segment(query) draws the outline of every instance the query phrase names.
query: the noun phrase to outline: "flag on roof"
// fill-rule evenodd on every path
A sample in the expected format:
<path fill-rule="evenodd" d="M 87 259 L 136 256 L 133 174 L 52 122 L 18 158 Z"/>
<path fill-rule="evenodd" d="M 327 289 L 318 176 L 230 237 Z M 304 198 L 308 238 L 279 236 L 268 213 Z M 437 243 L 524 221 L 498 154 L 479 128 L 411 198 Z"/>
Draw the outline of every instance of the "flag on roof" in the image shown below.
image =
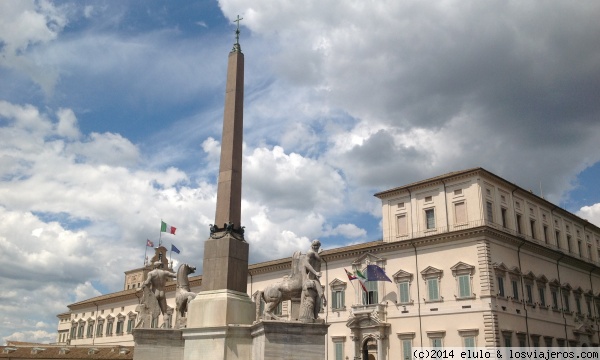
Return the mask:
<path fill-rule="evenodd" d="M 178 255 L 180 252 L 180 251 L 175 245 L 171 244 L 171 251 L 176 252 Z"/>
<path fill-rule="evenodd" d="M 344 269 L 349 280 L 351 281 L 357 279 L 357 278 L 354 274 L 349 272 L 348 270 Z"/>
<path fill-rule="evenodd" d="M 368 281 L 387 281 L 392 282 L 389 278 L 385 273 L 383 269 L 377 265 L 371 264 L 372 265 L 367 265 L 367 277 Z"/>
<path fill-rule="evenodd" d="M 176 228 L 172 226 L 171 226 L 166 223 L 162 221 L 161 222 L 161 232 L 166 232 L 171 234 L 175 234 L 176 230 Z"/>
<path fill-rule="evenodd" d="M 359 281 L 363 290 L 366 292 L 367 292 L 367 290 L 365 284 L 367 280 L 367 278 L 358 270 L 356 270 L 356 274 L 357 278 Z"/>
<path fill-rule="evenodd" d="M 146 246 L 149 247 L 154 247 L 154 246 L 153 242 L 148 239 L 147 240 Z"/>

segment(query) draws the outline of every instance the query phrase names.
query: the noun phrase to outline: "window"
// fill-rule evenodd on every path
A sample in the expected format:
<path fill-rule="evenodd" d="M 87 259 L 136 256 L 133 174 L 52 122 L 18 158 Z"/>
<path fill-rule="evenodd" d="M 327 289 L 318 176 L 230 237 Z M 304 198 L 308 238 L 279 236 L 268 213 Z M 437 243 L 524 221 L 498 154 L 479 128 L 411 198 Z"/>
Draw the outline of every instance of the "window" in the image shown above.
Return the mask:
<path fill-rule="evenodd" d="M 479 330 L 477 329 L 466 329 L 464 330 L 458 330 L 459 335 L 462 339 L 462 344 L 464 348 L 469 349 L 474 349 L 476 346 L 476 338 L 478 334 Z"/>
<path fill-rule="evenodd" d="M 440 294 L 440 281 L 443 271 L 435 268 L 431 266 L 429 266 L 421 272 L 422 278 L 424 279 L 427 290 L 426 301 L 427 302 L 441 301 L 443 299 Z"/>
<path fill-rule="evenodd" d="M 493 216 L 493 206 L 492 202 L 488 201 L 486 203 L 486 211 L 487 219 L 489 222 L 493 222 L 494 221 Z"/>
<path fill-rule="evenodd" d="M 514 279 L 512 280 L 511 280 L 513 295 L 513 299 L 515 300 L 519 300 L 518 282 L 518 281 Z"/>
<path fill-rule="evenodd" d="M 582 248 L 582 242 L 580 241 L 577 242 L 578 249 L 578 253 L 580 257 L 583 257 Z"/>
<path fill-rule="evenodd" d="M 377 304 L 378 302 L 378 285 L 377 281 L 366 281 L 365 286 L 368 292 L 363 292 L 363 304 L 367 305 L 370 304 Z M 366 274 L 366 269 L 365 272 Z"/>
<path fill-rule="evenodd" d="M 134 326 L 134 320 L 133 318 L 129 318 L 127 324 L 127 332 L 128 334 L 131 333 Z"/>
<path fill-rule="evenodd" d="M 119 334 L 123 334 L 123 330 L 124 320 L 120 320 L 117 322 L 116 333 Z"/>
<path fill-rule="evenodd" d="M 332 309 L 335 310 L 345 309 L 345 291 L 341 290 L 332 290 Z"/>
<path fill-rule="evenodd" d="M 500 276 L 497 277 L 498 287 L 498 295 L 502 297 L 506 296 L 505 295 L 504 286 L 504 277 Z"/>
<path fill-rule="evenodd" d="M 463 337 L 463 344 L 464 348 L 468 349 L 472 349 L 475 348 L 475 337 L 473 336 L 465 336 L 467 337 Z"/>
<path fill-rule="evenodd" d="M 545 287 L 539 286 L 538 284 L 538 292 L 540 305 L 544 307 L 546 306 L 545 297 Z"/>
<path fill-rule="evenodd" d="M 462 202 L 457 202 L 454 207 L 455 209 L 455 223 L 458 224 L 466 223 L 467 219 L 466 206 L 464 201 L 460 201 Z"/>
<path fill-rule="evenodd" d="M 151 322 L 151 328 L 157 328 L 158 326 L 158 318 L 153 318 Z M 117 333 L 118 335 L 122 334 L 122 328 L 120 333 L 119 328 L 119 323 L 117 323 Z M 276 315 L 280 315 L 276 313 L 278 312 L 277 311 L 272 312 Z M 279 304 L 281 305 L 281 301 Z"/>
<path fill-rule="evenodd" d="M 587 313 L 590 318 L 593 314 L 592 313 L 591 301 L 591 297 L 586 296 L 585 299 L 587 309 Z"/>
<path fill-rule="evenodd" d="M 408 339 L 403 339 L 402 342 L 402 346 L 403 360 L 412 360 L 412 340 Z"/>
<path fill-rule="evenodd" d="M 425 211 L 426 225 L 426 229 L 430 230 L 431 229 L 435 229 L 435 213 L 434 209 L 428 209 L 426 210 Z"/>
<path fill-rule="evenodd" d="M 399 333 L 397 334 L 400 341 L 402 353 L 401 360 L 411 360 L 413 359 L 412 348 L 412 343 L 415 336 L 415 332 L 409 332 L 405 333 Z"/>
<path fill-rule="evenodd" d="M 521 216 L 522 215 L 518 214 L 516 216 L 516 229 L 518 234 L 522 234 L 521 223 Z"/>
<path fill-rule="evenodd" d="M 565 340 L 563 339 L 557 339 L 557 343 L 558 347 L 564 347 L 565 345 Z"/>
<path fill-rule="evenodd" d="M 283 301 L 280 301 L 276 309 L 274 309 L 273 313 L 278 316 L 282 316 L 283 312 Z"/>
<path fill-rule="evenodd" d="M 531 237 L 535 239 L 536 239 L 535 222 L 536 224 L 535 220 L 531 219 L 530 220 L 530 227 Z"/>
<path fill-rule="evenodd" d="M 462 189 L 456 189 L 455 191 L 454 189 L 454 194 L 455 196 L 462 195 Z"/>
<path fill-rule="evenodd" d="M 93 335 L 93 323 L 89 323 L 88 325 L 87 332 L 86 336 L 89 338 L 91 338 Z"/>
<path fill-rule="evenodd" d="M 529 304 L 533 304 L 532 286 L 531 284 L 527 284 L 525 285 L 526 295 L 526 302 Z"/>
<path fill-rule="evenodd" d="M 544 241 L 547 245 L 549 243 L 548 234 L 548 228 L 545 224 L 543 227 L 543 233 Z"/>
<path fill-rule="evenodd" d="M 402 214 L 397 216 L 397 235 L 406 235 L 408 234 L 407 223 L 407 219 L 406 214 Z"/>
<path fill-rule="evenodd" d="M 581 301 L 581 297 L 579 296 L 575 296 L 576 310 L 578 312 L 576 313 L 581 315 L 582 313 Z"/>
<path fill-rule="evenodd" d="M 401 209 L 404 208 L 405 204 L 404 206 L 404 202 L 400 202 L 397 204 L 397 208 Z"/>
<path fill-rule="evenodd" d="M 556 246 L 560 248 L 561 247 L 560 240 L 560 231 L 555 231 L 556 245 Z"/>
<path fill-rule="evenodd" d="M 552 306 L 553 309 L 558 309 L 558 290 L 555 288 L 551 288 Z"/>
<path fill-rule="evenodd" d="M 103 323 L 99 323 L 97 326 L 96 331 L 96 336 L 98 337 L 102 337 L 103 329 Z"/>
<path fill-rule="evenodd" d="M 346 340 L 346 336 L 332 336 L 333 347 L 334 353 L 334 359 L 337 360 L 344 360 L 346 359 L 344 355 L 344 344 Z"/>
<path fill-rule="evenodd" d="M 563 306 L 564 306 L 563 310 L 567 312 L 570 312 L 569 296 L 569 292 L 563 290 Z"/>
<path fill-rule="evenodd" d="M 432 202 L 432 196 L 426 196 L 425 198 L 425 202 Z"/>
<path fill-rule="evenodd" d="M 72 339 L 76 338 L 77 327 L 75 326 L 74 325 L 71 329 L 71 331 L 70 338 Z"/>
<path fill-rule="evenodd" d="M 512 334 L 510 333 L 503 333 L 504 342 L 504 346 L 507 347 L 512 347 Z"/>
<path fill-rule="evenodd" d="M 506 228 L 508 227 L 507 222 L 507 209 L 505 208 L 501 208 L 502 224 L 503 227 Z"/>
<path fill-rule="evenodd" d="M 572 252 L 571 243 L 571 236 L 569 235 L 568 234 L 566 238 L 567 240 L 567 250 L 570 252 Z"/>
<path fill-rule="evenodd" d="M 431 301 L 437 301 L 440 299 L 439 294 L 439 286 L 438 279 L 436 278 L 427 279 L 428 296 L 428 300 Z"/>
<path fill-rule="evenodd" d="M 456 294 L 457 299 L 473 298 L 474 296 L 472 289 L 472 277 L 475 270 L 474 266 L 462 262 L 458 262 L 458 263 L 451 267 L 452 273 L 456 280 L 457 289 Z"/>
<path fill-rule="evenodd" d="M 344 346 L 343 342 L 339 341 L 338 342 L 334 342 L 335 360 L 344 360 Z"/>
<path fill-rule="evenodd" d="M 592 261 L 592 246 L 591 244 L 587 244 L 587 256 L 588 260 Z"/>
<path fill-rule="evenodd" d="M 443 346 L 443 339 L 445 335 L 445 331 L 429 331 L 428 330 L 427 335 L 430 341 L 431 347 L 438 348 L 442 348 Z"/>
<path fill-rule="evenodd" d="M 399 283 L 398 282 L 399 294 L 399 303 L 402 304 L 406 304 L 411 302 L 410 299 L 410 285 L 409 281 L 403 281 Z"/>
<path fill-rule="evenodd" d="M 411 296 L 410 291 L 410 286 L 413 276 L 414 275 L 403 270 L 400 270 L 393 275 L 394 282 L 396 282 L 398 287 L 398 295 L 397 302 L 400 304 L 412 304 Z"/>
<path fill-rule="evenodd" d="M 112 321 L 107 323 L 106 336 L 112 336 L 113 330 L 113 323 Z"/>

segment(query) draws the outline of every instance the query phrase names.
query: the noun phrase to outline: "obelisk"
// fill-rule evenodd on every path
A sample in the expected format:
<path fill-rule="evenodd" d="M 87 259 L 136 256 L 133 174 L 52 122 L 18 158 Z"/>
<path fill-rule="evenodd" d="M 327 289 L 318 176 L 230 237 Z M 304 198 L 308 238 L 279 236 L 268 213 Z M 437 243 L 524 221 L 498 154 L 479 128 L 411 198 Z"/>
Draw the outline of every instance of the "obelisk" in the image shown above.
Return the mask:
<path fill-rule="evenodd" d="M 218 182 L 215 224 L 210 226 L 210 237 L 205 241 L 201 292 L 196 297 L 188 306 L 187 328 L 182 330 L 185 341 L 184 359 L 251 359 L 252 341 L 250 334 L 250 326 L 255 319 L 255 307 L 247 293 L 248 255 L 249 247 L 244 238 L 244 230 L 240 223 L 241 213 L 243 121 L 244 71 L 244 59 L 239 42 L 239 22 L 242 18 L 237 17 L 236 41 L 229 55 L 228 62 L 220 164 Z"/>

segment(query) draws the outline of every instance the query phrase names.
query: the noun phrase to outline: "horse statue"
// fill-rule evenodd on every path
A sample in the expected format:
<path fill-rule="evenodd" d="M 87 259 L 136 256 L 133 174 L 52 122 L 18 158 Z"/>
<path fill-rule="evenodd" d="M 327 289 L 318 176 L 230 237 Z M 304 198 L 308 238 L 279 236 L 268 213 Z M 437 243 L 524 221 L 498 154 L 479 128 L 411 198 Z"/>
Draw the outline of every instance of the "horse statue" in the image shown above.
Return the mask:
<path fill-rule="evenodd" d="M 186 314 L 187 316 L 188 305 L 196 296 L 196 294 L 190 291 L 190 288 L 188 275 L 194 273 L 197 268 L 185 263 L 179 266 L 177 273 L 176 300 L 176 328 L 182 328 L 186 327 L 187 321 Z"/>
<path fill-rule="evenodd" d="M 263 320 L 282 320 L 284 319 L 274 314 L 274 311 L 281 302 L 287 300 L 300 299 L 303 289 L 303 285 L 308 279 L 308 272 L 312 273 L 315 277 L 321 277 L 320 273 L 316 272 L 307 260 L 305 256 L 299 251 L 295 251 L 292 256 L 291 274 L 279 282 L 268 286 L 262 291 L 257 292 L 256 302 L 258 310 L 261 299 L 265 302 L 265 306 L 263 316 Z"/>

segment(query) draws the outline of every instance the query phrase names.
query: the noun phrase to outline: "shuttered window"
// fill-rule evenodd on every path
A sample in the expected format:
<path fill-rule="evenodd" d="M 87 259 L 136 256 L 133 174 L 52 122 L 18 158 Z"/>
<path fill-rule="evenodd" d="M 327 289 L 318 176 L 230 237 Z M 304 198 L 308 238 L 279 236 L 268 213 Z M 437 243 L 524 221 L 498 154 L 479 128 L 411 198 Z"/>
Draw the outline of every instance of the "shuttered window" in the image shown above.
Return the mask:
<path fill-rule="evenodd" d="M 462 202 L 455 203 L 455 220 L 457 224 L 466 223 L 467 221 L 466 206 L 464 201 Z"/>
<path fill-rule="evenodd" d="M 470 276 L 468 275 L 459 275 L 458 277 L 459 293 L 459 297 L 469 297 L 471 296 L 470 285 Z"/>
<path fill-rule="evenodd" d="M 397 235 L 405 235 L 408 233 L 407 224 L 407 219 L 405 214 L 404 214 L 397 216 Z"/>

